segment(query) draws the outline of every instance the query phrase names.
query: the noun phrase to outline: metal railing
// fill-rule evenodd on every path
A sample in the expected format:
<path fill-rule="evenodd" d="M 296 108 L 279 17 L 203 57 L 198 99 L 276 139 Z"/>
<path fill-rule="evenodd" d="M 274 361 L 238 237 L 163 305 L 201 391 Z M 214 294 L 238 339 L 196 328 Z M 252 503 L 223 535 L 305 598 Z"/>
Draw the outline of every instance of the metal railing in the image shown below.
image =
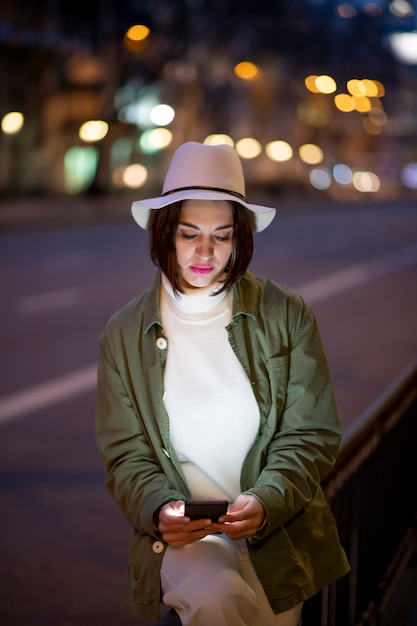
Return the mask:
<path fill-rule="evenodd" d="M 350 574 L 326 588 L 305 603 L 301 626 L 376 626 L 380 623 L 393 589 L 415 546 L 417 501 L 417 360 L 415 360 L 345 433 L 336 465 L 322 486 L 337 521 L 341 541 L 351 564 Z"/>

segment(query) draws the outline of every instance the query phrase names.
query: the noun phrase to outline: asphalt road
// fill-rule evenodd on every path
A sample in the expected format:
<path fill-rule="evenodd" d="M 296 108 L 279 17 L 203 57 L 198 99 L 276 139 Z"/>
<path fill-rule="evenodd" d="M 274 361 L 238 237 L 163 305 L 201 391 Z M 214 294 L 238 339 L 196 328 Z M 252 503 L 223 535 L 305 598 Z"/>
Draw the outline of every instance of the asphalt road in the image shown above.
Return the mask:
<path fill-rule="evenodd" d="M 94 394 L 97 341 L 107 319 L 117 308 L 148 286 L 155 271 L 147 256 L 147 236 L 130 221 L 76 223 L 58 228 L 4 229 L 0 236 L 0 265 L 1 313 L 0 338 L 0 626 L 68 626 L 149 624 L 130 617 L 121 607 L 129 533 L 129 527 L 104 488 L 104 476 L 94 441 Z M 349 430 L 362 412 L 417 354 L 417 208 L 406 202 L 395 204 L 301 206 L 294 203 L 281 207 L 279 216 L 268 230 L 255 236 L 256 250 L 251 270 L 297 289 L 315 309 L 331 367 L 342 424 Z"/>

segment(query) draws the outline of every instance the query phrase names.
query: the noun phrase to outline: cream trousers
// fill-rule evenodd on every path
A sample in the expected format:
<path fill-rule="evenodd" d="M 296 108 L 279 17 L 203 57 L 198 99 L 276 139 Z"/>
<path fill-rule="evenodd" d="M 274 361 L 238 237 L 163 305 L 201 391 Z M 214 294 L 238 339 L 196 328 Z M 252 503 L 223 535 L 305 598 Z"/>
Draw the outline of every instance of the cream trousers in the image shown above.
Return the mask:
<path fill-rule="evenodd" d="M 244 542 L 232 542 L 224 535 L 213 535 L 192 544 L 179 548 L 168 547 L 163 558 L 161 573 L 161 581 L 164 604 L 177 610 L 183 626 L 297 626 L 302 608 L 302 603 L 288 611 L 275 615 L 271 609 L 262 587 L 250 561 L 247 549 Z"/>

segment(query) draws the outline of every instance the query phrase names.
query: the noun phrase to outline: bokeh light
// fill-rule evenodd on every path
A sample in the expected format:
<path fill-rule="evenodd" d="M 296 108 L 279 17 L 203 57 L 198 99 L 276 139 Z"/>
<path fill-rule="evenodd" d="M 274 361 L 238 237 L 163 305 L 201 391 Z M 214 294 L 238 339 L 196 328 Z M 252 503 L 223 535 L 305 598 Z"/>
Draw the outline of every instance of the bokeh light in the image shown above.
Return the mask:
<path fill-rule="evenodd" d="M 300 158 L 303 162 L 307 164 L 314 165 L 322 162 L 323 158 L 323 152 L 321 148 L 315 144 L 308 143 L 300 146 L 299 150 L 299 154 Z"/>
<path fill-rule="evenodd" d="M 372 135 L 380 135 L 382 131 L 381 126 L 382 125 L 375 124 L 372 118 L 370 117 L 366 117 L 362 120 L 362 124 L 364 129 L 367 134 Z"/>
<path fill-rule="evenodd" d="M 389 4 L 389 10 L 394 16 L 402 18 L 412 16 L 414 15 L 414 9 L 410 2 L 403 0 L 392 0 Z"/>
<path fill-rule="evenodd" d="M 247 138 L 242 139 L 237 142 L 235 148 L 240 157 L 246 159 L 251 159 L 257 157 L 261 153 L 262 149 L 261 145 L 259 141 L 253 138 Z"/>
<path fill-rule="evenodd" d="M 336 107 L 343 112 L 350 112 L 355 110 L 355 104 L 352 96 L 348 94 L 337 94 L 334 98 L 334 102 Z"/>
<path fill-rule="evenodd" d="M 109 129 L 108 123 L 102 120 L 91 120 L 86 122 L 80 127 L 79 132 L 79 136 L 81 140 L 88 142 L 94 142 L 102 140 L 107 134 Z"/>
<path fill-rule="evenodd" d="M 130 165 L 126 167 L 123 173 L 123 181 L 127 187 L 134 189 L 140 188 L 144 185 L 146 181 L 148 176 L 148 172 L 145 166 L 137 163 Z"/>
<path fill-rule="evenodd" d="M 316 83 L 317 75 L 310 75 L 305 78 L 305 85 L 307 89 L 313 93 L 319 93 L 319 89 L 317 88 Z"/>
<path fill-rule="evenodd" d="M 24 115 L 20 112 L 14 111 L 8 113 L 2 118 L 1 127 L 2 131 L 6 134 L 11 135 L 18 133 L 22 129 L 24 122 Z"/>
<path fill-rule="evenodd" d="M 141 151 L 145 154 L 152 154 L 157 152 L 167 147 L 172 142 L 173 136 L 171 131 L 165 128 L 156 128 L 154 129 L 149 129 L 144 131 L 141 136 L 139 140 L 139 146 Z"/>
<path fill-rule="evenodd" d="M 244 80 L 251 80 L 257 77 L 259 73 L 259 69 L 254 63 L 247 61 L 239 62 L 234 68 L 235 75 Z"/>
<path fill-rule="evenodd" d="M 140 24 L 142 25 L 135 25 L 129 28 L 125 36 L 130 39 L 134 41 L 140 41 L 145 39 L 149 36 L 150 30 L 147 26 Z"/>
<path fill-rule="evenodd" d="M 369 171 L 356 171 L 353 175 L 352 181 L 353 185 L 359 192 L 366 193 L 377 192 L 380 188 L 380 180 L 378 176 L 374 173 Z"/>
<path fill-rule="evenodd" d="M 99 155 L 98 149 L 92 146 L 86 147 L 75 146 L 69 149 L 66 153 L 64 159 L 64 188 L 66 193 L 71 194 L 77 194 L 87 190 L 94 180 L 96 175 Z"/>
<path fill-rule="evenodd" d="M 343 185 L 347 185 L 352 183 L 353 173 L 351 168 L 347 165 L 342 163 L 337 163 L 339 164 L 334 165 L 332 172 L 334 178 L 336 182 Z"/>
<path fill-rule="evenodd" d="M 118 118 L 121 122 L 134 125 L 142 129 L 146 129 L 154 125 L 151 119 L 152 111 L 161 104 L 159 98 L 157 89 L 153 86 L 147 86 L 141 88 L 137 94 L 132 90 L 133 94 L 128 91 L 124 93 L 119 93 L 119 99 L 120 107 L 118 113 Z"/>
<path fill-rule="evenodd" d="M 268 143 L 265 149 L 267 154 L 271 160 L 279 162 L 284 162 L 292 158 L 293 154 L 293 150 L 289 143 L 284 141 L 278 140 Z"/>
<path fill-rule="evenodd" d="M 224 134 L 212 134 L 205 138 L 203 143 L 207 145 L 217 145 L 226 144 L 232 147 L 234 146 L 234 142 L 232 138 L 228 135 Z"/>
<path fill-rule="evenodd" d="M 137 24 L 130 27 L 126 32 L 124 38 L 124 43 L 127 48 L 132 52 L 141 53 L 146 47 L 148 42 L 148 38 L 150 33 L 150 29 L 145 25 L 141 24 Z"/>
<path fill-rule="evenodd" d="M 402 184 L 411 189 L 417 189 L 417 162 L 410 162 L 402 168 L 401 173 L 401 180 Z"/>
<path fill-rule="evenodd" d="M 370 99 L 366 96 L 360 96 L 354 95 L 352 97 L 354 104 L 355 109 L 359 112 L 363 113 L 368 112 L 371 110 L 371 103 Z"/>
<path fill-rule="evenodd" d="M 315 80 L 315 84 L 319 92 L 325 94 L 330 94 L 335 92 L 337 88 L 337 85 L 335 81 L 331 76 L 325 75 L 319 75 Z"/>
<path fill-rule="evenodd" d="M 315 168 L 311 170 L 309 177 L 310 182 L 314 188 L 321 190 L 325 190 L 329 188 L 331 184 L 332 180 L 331 175 L 328 169 L 324 168 Z"/>
<path fill-rule="evenodd" d="M 392 33 L 389 37 L 391 48 L 393 53 L 400 62 L 412 65 L 417 64 L 417 30 L 412 32 L 402 32 Z"/>
<path fill-rule="evenodd" d="M 350 19 L 355 17 L 356 15 L 356 10 L 354 6 L 352 4 L 348 3 L 341 3 L 336 5 L 334 9 L 337 15 L 342 18 L 346 19 Z"/>
<path fill-rule="evenodd" d="M 175 116 L 175 112 L 173 108 L 166 104 L 159 104 L 152 109 L 149 116 L 151 122 L 158 126 L 165 126 L 171 123 Z"/>

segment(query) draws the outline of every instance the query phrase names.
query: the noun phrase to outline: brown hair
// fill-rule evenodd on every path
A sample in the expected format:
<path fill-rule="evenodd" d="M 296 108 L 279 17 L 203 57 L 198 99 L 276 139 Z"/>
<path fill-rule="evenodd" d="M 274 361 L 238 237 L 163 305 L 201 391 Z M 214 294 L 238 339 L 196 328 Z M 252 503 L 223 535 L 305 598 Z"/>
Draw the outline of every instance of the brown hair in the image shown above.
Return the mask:
<path fill-rule="evenodd" d="M 167 276 L 175 292 L 185 293 L 180 284 L 180 275 L 178 269 L 175 246 L 177 230 L 182 202 L 177 202 L 160 209 L 152 211 L 148 228 L 150 232 L 150 250 L 152 262 Z M 232 253 L 226 271 L 226 276 L 222 287 L 217 293 L 229 289 L 239 281 L 247 270 L 253 254 L 253 237 L 252 232 L 254 225 L 254 218 L 251 212 L 237 202 L 231 201 L 234 220 Z"/>

